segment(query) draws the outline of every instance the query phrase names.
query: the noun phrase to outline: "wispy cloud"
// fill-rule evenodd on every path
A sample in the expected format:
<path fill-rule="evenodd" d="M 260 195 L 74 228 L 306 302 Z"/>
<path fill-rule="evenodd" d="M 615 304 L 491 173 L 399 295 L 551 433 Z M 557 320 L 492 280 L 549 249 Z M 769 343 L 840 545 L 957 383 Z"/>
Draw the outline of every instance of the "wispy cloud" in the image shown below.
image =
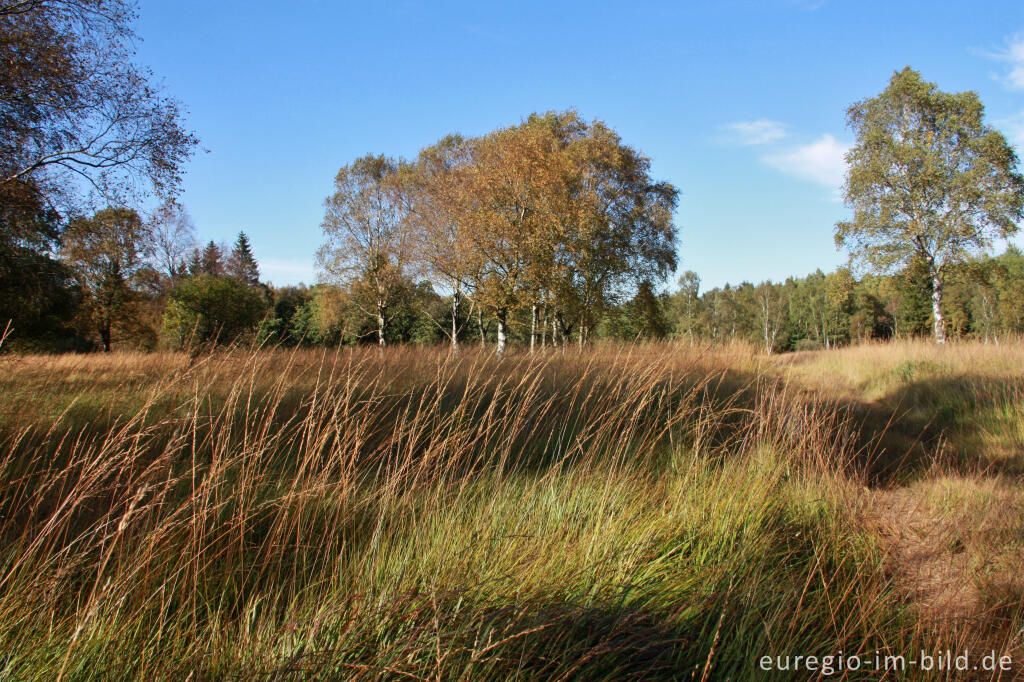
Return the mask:
<path fill-rule="evenodd" d="M 724 125 L 720 128 L 726 132 L 731 143 L 743 145 L 759 145 L 768 144 L 779 141 L 787 136 L 786 126 L 782 122 L 766 119 L 757 119 L 759 120 L 733 122 Z"/>
<path fill-rule="evenodd" d="M 1024 31 L 1007 39 L 1003 48 L 996 50 L 971 50 L 977 55 L 1002 62 L 1006 65 L 1003 71 L 992 76 L 1010 90 L 1024 90 Z M 1024 150 L 1024 109 L 1014 114 L 994 121 L 995 125 L 1005 133 L 1008 139 L 1019 151 Z"/>
<path fill-rule="evenodd" d="M 846 169 L 845 155 L 850 145 L 839 141 L 830 134 L 825 134 L 813 142 L 775 153 L 765 155 L 760 158 L 763 162 L 779 171 L 791 176 L 818 184 L 833 190 L 832 198 L 838 199 L 840 189 L 843 183 Z"/>
<path fill-rule="evenodd" d="M 1024 149 L 1024 111 L 1020 111 L 1014 115 L 994 121 L 1000 130 L 1004 131 L 1010 143 L 1014 145 L 1019 151 Z"/>
<path fill-rule="evenodd" d="M 1004 72 L 996 77 L 1010 89 L 1015 90 L 1024 90 L 1024 33 L 1019 33 L 1008 40 L 1006 46 L 1000 50 L 984 53 L 988 57 L 1004 62 L 1007 66 Z"/>

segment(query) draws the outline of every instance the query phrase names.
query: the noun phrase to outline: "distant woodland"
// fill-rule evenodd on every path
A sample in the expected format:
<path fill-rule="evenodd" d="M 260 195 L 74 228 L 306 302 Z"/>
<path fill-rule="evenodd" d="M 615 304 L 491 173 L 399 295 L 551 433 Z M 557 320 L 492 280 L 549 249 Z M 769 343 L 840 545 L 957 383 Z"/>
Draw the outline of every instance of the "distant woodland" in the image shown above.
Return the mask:
<path fill-rule="evenodd" d="M 677 338 L 690 343 L 748 341 L 770 353 L 923 335 L 991 340 L 1024 333 L 1024 255 L 1013 247 L 993 257 L 992 246 L 1015 233 L 1024 208 L 1024 187 L 1014 150 L 1002 134 L 986 125 L 975 93 L 943 93 L 910 68 L 894 74 L 885 92 L 852 105 L 847 115 L 858 142 L 849 155 L 845 199 L 854 217 L 833 227 L 837 243 L 851 254 L 851 267 L 779 282 L 743 283 L 702 291 L 699 273 L 678 274 L 677 187 L 650 175 L 650 159 L 600 120 L 587 121 L 574 110 L 537 114 L 477 138 L 447 135 L 408 160 L 369 154 L 342 166 L 324 206 L 323 245 L 316 255 L 320 284 L 276 287 L 262 279 L 249 237 L 242 231 L 232 245 L 201 240 L 187 212 L 175 197 L 198 138 L 185 127 L 180 104 L 153 85 L 152 73 L 131 65 L 133 5 L 117 0 L 0 3 L 0 58 L 6 64 L 0 82 L 0 350 L 51 352 L 127 349 L 193 349 L 238 342 L 277 345 L 493 344 L 499 352 L 512 345 L 536 349 L 597 341 Z"/>

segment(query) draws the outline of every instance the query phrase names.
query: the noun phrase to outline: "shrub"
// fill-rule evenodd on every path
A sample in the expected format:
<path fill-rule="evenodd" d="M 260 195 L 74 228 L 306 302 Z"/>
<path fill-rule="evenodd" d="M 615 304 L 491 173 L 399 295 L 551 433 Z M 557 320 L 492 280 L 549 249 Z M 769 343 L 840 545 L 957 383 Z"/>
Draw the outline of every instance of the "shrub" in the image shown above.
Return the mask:
<path fill-rule="evenodd" d="M 794 351 L 817 351 L 823 349 L 823 345 L 817 340 L 808 338 L 804 338 L 797 341 L 794 347 Z"/>
<path fill-rule="evenodd" d="M 164 333 L 174 347 L 181 348 L 197 343 L 229 343 L 244 335 L 252 333 L 266 311 L 266 302 L 260 291 L 230 278 L 199 274 L 185 279 L 172 292 L 163 320 Z"/>

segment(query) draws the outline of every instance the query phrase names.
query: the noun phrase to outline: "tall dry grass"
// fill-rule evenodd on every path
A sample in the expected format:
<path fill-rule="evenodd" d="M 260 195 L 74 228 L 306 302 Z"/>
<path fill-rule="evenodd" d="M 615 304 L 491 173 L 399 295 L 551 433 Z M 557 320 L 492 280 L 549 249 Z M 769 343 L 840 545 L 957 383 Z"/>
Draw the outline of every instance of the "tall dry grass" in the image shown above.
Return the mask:
<path fill-rule="evenodd" d="M 567 679 L 744 678 L 756 675 L 759 655 L 911 651 L 935 636 L 900 595 L 877 537 L 856 522 L 879 439 L 865 436 L 857 414 L 844 400 L 797 390 L 750 353 L 653 345 L 531 355 L 421 349 L 230 352 L 191 362 L 178 355 L 2 357 L 0 437 L 0 672 L 13 679 Z"/>

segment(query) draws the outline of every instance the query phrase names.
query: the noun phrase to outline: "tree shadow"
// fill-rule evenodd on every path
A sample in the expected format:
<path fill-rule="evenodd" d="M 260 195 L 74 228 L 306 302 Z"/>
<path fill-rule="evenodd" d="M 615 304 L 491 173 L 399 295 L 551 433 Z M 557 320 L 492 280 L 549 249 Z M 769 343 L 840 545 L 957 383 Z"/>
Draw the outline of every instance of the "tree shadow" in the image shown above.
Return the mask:
<path fill-rule="evenodd" d="M 986 376 L 959 374 L 952 376 L 922 378 L 906 381 L 876 401 L 841 400 L 834 403 L 848 413 L 856 432 L 857 463 L 871 485 L 907 484 L 930 471 L 976 476 L 981 475 L 1021 477 L 1024 473 L 1024 376 Z"/>
<path fill-rule="evenodd" d="M 723 661 L 730 671 L 724 675 L 717 668 L 715 645 L 722 628 L 717 610 L 687 625 L 673 621 L 671 614 L 610 604 L 585 606 L 557 601 L 528 606 L 507 604 L 461 610 L 458 618 L 443 617 L 419 624 L 415 622 L 417 609 L 406 611 L 413 617 L 393 633 L 386 633 L 387 646 L 355 654 L 346 648 L 302 651 L 270 670 L 247 674 L 246 679 L 277 680 L 306 679 L 380 679 L 502 679 L 633 680 L 726 679 L 753 668 L 753 662 Z M 440 659 L 434 657 L 436 645 L 445 653 Z"/>

